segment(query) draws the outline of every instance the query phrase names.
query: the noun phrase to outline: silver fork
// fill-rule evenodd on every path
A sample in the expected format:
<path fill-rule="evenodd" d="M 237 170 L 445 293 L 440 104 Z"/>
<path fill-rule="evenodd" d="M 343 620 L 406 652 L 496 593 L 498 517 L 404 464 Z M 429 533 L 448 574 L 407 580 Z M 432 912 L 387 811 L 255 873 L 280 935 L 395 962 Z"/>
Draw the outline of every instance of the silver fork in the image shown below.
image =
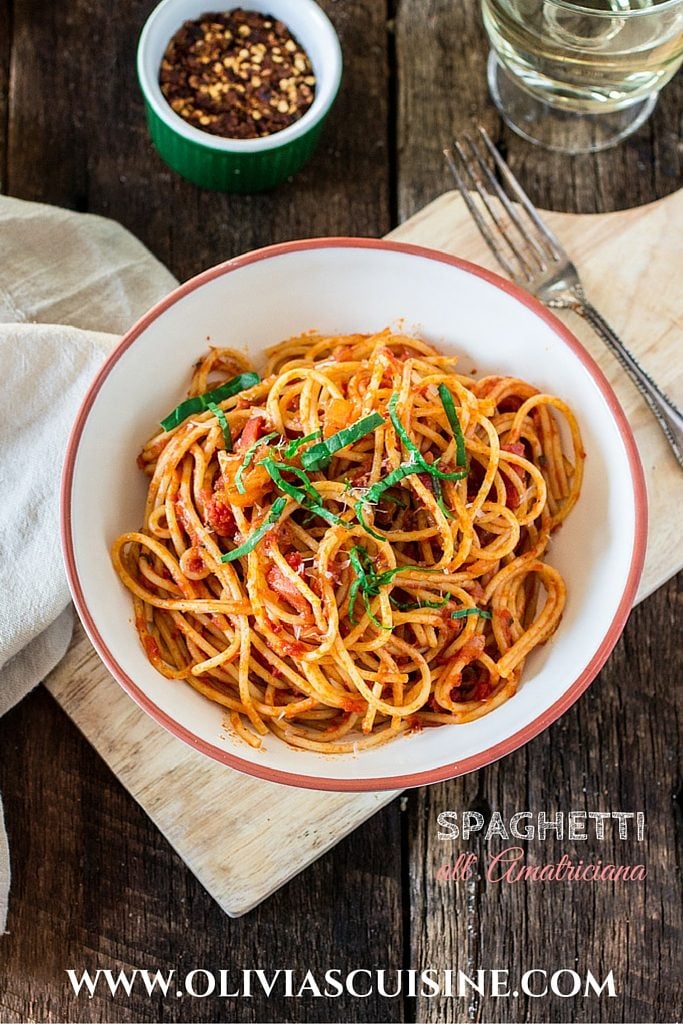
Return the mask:
<path fill-rule="evenodd" d="M 514 281 L 537 297 L 548 307 L 570 309 L 585 318 L 608 346 L 628 373 L 655 416 L 679 464 L 683 468 L 683 414 L 663 393 L 626 347 L 612 328 L 586 297 L 576 268 L 555 235 L 543 221 L 483 128 L 478 126 L 483 149 L 476 139 L 466 135 L 443 151 L 457 185 L 480 232 L 502 268 Z M 503 180 L 520 206 L 514 205 L 486 162 L 486 151 L 493 159 Z M 486 187 L 487 185 L 502 206 L 503 216 Z M 472 190 L 480 196 L 481 206 L 472 200 Z"/>

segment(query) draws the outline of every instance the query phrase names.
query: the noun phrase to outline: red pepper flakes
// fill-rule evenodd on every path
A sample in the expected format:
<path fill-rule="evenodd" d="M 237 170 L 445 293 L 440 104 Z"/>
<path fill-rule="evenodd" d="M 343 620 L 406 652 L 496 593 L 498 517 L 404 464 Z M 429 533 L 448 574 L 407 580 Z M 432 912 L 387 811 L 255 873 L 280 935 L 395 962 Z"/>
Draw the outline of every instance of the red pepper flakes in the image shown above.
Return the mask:
<path fill-rule="evenodd" d="M 161 63 L 159 80 L 162 92 L 174 111 L 191 125 L 214 135 L 236 139 L 247 139 L 268 136 L 284 129 L 299 119 L 313 103 L 316 82 L 309 57 L 282 22 L 270 16 L 239 8 L 225 13 L 207 13 L 194 21 L 187 21 L 170 40 Z"/>

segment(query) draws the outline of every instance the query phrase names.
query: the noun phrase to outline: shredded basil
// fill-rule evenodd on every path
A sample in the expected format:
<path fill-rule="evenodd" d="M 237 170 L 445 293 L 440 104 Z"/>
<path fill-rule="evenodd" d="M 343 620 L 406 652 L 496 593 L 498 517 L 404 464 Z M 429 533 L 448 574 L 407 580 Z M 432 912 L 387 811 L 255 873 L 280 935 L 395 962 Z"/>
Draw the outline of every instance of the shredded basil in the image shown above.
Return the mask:
<path fill-rule="evenodd" d="M 489 612 L 475 607 L 470 607 L 457 610 L 451 614 L 451 619 L 458 619 L 473 615 L 477 615 L 486 619 L 491 619 L 493 615 Z"/>
<path fill-rule="evenodd" d="M 438 384 L 438 392 L 442 402 L 447 418 L 452 430 L 456 444 L 456 464 L 462 468 L 466 467 L 466 455 L 465 440 L 452 396 L 450 392 L 444 383 Z"/>
<path fill-rule="evenodd" d="M 362 591 L 362 594 L 366 612 L 371 621 L 376 627 L 385 631 L 391 631 L 392 627 L 390 626 L 386 626 L 378 620 L 372 611 L 370 597 L 366 591 Z"/>
<path fill-rule="evenodd" d="M 405 572 L 422 572 L 429 573 L 440 572 L 441 570 L 425 567 L 413 565 L 405 565 L 388 570 L 376 576 L 376 581 L 378 586 L 388 585 L 398 573 Z"/>
<path fill-rule="evenodd" d="M 390 503 L 395 505 L 400 508 L 405 509 L 409 507 L 408 503 L 392 495 L 384 493 L 383 496 L 383 500 Z"/>
<path fill-rule="evenodd" d="M 378 533 L 366 523 L 363 506 L 363 502 L 359 501 L 354 507 L 356 516 L 360 524 L 367 533 L 376 540 L 383 543 L 386 542 L 386 537 Z"/>
<path fill-rule="evenodd" d="M 367 504 L 374 504 L 378 502 L 386 490 L 408 476 L 421 471 L 421 466 L 417 463 L 409 461 L 390 472 L 384 480 L 378 481 L 369 488 L 365 496 L 355 504 L 355 511 L 358 520 L 367 533 L 377 540 L 386 541 L 385 537 L 373 530 L 366 522 L 363 506 Z"/>
<path fill-rule="evenodd" d="M 409 565 L 395 567 L 382 573 L 376 573 L 373 561 L 366 549 L 359 545 L 355 545 L 349 552 L 349 560 L 354 571 L 355 577 L 349 589 L 349 620 L 355 625 L 353 614 L 356 599 L 359 591 L 361 592 L 368 615 L 375 625 L 383 629 L 389 628 L 382 625 L 372 614 L 370 604 L 370 597 L 379 596 L 380 588 L 391 583 L 396 575 L 402 572 L 438 572 L 439 570 L 418 566 Z M 423 606 L 443 606 L 429 603 Z"/>
<path fill-rule="evenodd" d="M 368 552 L 360 546 L 354 546 L 349 553 L 349 559 L 356 576 L 349 589 L 349 620 L 355 626 L 354 610 L 355 602 L 360 588 L 367 615 L 377 628 L 390 632 L 391 627 L 383 625 L 376 617 L 372 611 L 370 597 L 379 595 L 379 589 L 374 585 L 375 576 L 373 564 Z"/>
<path fill-rule="evenodd" d="M 359 546 L 353 546 L 349 553 L 349 560 L 355 574 L 355 578 L 351 584 L 349 591 L 349 618 L 352 624 L 356 624 L 354 613 L 355 603 L 359 589 L 363 586 L 366 579 L 366 570 L 362 563 L 363 554 L 369 560 L 369 555 L 365 549 Z"/>
<path fill-rule="evenodd" d="M 333 525 L 345 525 L 342 519 L 324 506 L 322 496 L 312 484 L 305 471 L 296 467 L 279 463 L 270 456 L 263 460 L 262 464 L 277 487 L 292 498 L 309 511 L 315 513 Z M 297 486 L 284 479 L 282 475 L 283 471 L 292 474 L 301 481 L 301 486 Z"/>
<path fill-rule="evenodd" d="M 397 415 L 396 409 L 400 395 L 395 391 L 390 398 L 388 409 L 392 424 L 403 446 L 408 452 L 408 460 L 390 472 L 386 478 L 377 482 L 370 487 L 363 499 L 356 503 L 355 509 L 358 520 L 366 531 L 374 538 L 380 540 L 386 539 L 370 527 L 365 520 L 363 505 L 377 503 L 385 491 L 410 475 L 426 472 L 433 478 L 436 502 L 446 518 L 454 518 L 444 503 L 440 484 L 441 480 L 458 480 L 467 476 L 468 471 L 464 463 L 465 458 L 464 439 L 450 394 L 444 387 L 448 397 L 444 403 L 445 412 L 455 433 L 458 464 L 462 458 L 462 468 L 450 473 L 440 470 L 436 464 L 429 463 L 411 438 Z M 453 413 L 453 421 L 449 412 L 448 399 Z"/>
<path fill-rule="evenodd" d="M 286 447 L 284 451 L 284 455 L 288 459 L 292 458 L 296 453 L 300 447 L 309 442 L 317 440 L 322 437 L 322 430 L 319 429 L 303 437 L 291 441 Z"/>
<path fill-rule="evenodd" d="M 393 470 L 382 480 L 378 481 L 370 487 L 362 503 L 376 503 L 387 489 L 395 485 L 403 479 L 409 476 L 421 471 L 421 467 L 418 461 L 409 461 L 400 465 Z"/>
<path fill-rule="evenodd" d="M 454 516 L 450 509 L 446 506 L 443 497 L 443 493 L 441 481 L 438 477 L 432 477 L 436 502 L 442 512 L 447 519 L 453 519 Z"/>
<path fill-rule="evenodd" d="M 286 505 L 286 498 L 282 497 L 278 497 L 274 502 L 268 515 L 262 523 L 250 536 L 243 544 L 231 551 L 221 556 L 221 562 L 225 563 L 230 562 L 250 553 L 256 546 L 261 539 L 276 522 L 279 518 Z"/>
<path fill-rule="evenodd" d="M 396 408 L 400 395 L 394 391 L 389 402 L 389 413 L 392 424 L 401 441 L 410 454 L 409 461 L 418 466 L 417 472 L 423 471 L 441 480 L 458 480 L 467 476 L 467 467 L 451 473 L 439 470 L 436 464 L 428 463 L 405 429 L 396 412 Z"/>
<path fill-rule="evenodd" d="M 232 452 L 233 448 L 233 441 L 229 424 L 223 410 L 213 402 L 209 402 L 208 408 L 214 415 L 220 424 L 223 436 L 226 452 Z"/>
<path fill-rule="evenodd" d="M 162 420 L 160 424 L 165 431 L 169 431 L 177 426 L 193 413 L 209 409 L 211 403 L 218 403 L 258 384 L 260 380 L 258 374 L 251 372 L 244 372 L 231 379 L 218 387 L 201 395 L 191 397 L 182 402 Z"/>
<path fill-rule="evenodd" d="M 383 418 L 378 412 L 373 412 L 308 449 L 302 456 L 302 466 L 309 471 L 318 471 L 326 468 L 329 464 L 333 455 L 352 444 L 373 431 L 384 422 Z"/>

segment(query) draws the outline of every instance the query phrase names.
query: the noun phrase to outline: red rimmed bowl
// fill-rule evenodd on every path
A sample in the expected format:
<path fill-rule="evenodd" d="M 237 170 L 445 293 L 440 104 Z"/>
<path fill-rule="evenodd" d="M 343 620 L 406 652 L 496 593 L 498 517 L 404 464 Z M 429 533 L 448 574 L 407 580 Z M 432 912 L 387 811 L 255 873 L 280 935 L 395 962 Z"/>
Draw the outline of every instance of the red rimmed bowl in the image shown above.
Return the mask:
<path fill-rule="evenodd" d="M 435 251 L 391 242 L 345 238 L 301 241 L 266 248 L 217 266 L 182 285 L 149 312 L 126 335 L 104 365 L 85 398 L 68 445 L 62 487 L 63 548 L 72 595 L 88 635 L 109 670 L 139 705 L 164 727 L 209 756 L 246 773 L 293 786 L 335 790 L 393 789 L 440 781 L 478 768 L 520 747 L 561 715 L 591 683 L 618 639 L 634 600 L 645 554 L 646 502 L 643 474 L 631 430 L 605 377 L 574 336 L 537 301 L 491 272 Z M 184 683 L 165 680 L 149 664 L 133 628 L 130 596 L 120 583 L 110 563 L 109 550 L 116 535 L 140 525 L 147 480 L 136 467 L 136 455 L 163 415 L 184 397 L 191 365 L 207 347 L 207 336 L 214 344 L 247 348 L 258 367 L 262 350 L 283 339 L 309 329 L 330 334 L 374 331 L 399 322 L 446 351 L 461 354 L 461 370 L 516 375 L 569 401 L 578 416 L 587 453 L 583 494 L 569 518 L 553 538 L 548 560 L 562 572 L 569 588 L 566 610 L 556 635 L 527 660 L 520 689 L 513 698 L 476 722 L 422 731 L 352 756 L 320 754 L 292 749 L 270 734 L 256 751 L 225 728 L 223 711 Z"/>

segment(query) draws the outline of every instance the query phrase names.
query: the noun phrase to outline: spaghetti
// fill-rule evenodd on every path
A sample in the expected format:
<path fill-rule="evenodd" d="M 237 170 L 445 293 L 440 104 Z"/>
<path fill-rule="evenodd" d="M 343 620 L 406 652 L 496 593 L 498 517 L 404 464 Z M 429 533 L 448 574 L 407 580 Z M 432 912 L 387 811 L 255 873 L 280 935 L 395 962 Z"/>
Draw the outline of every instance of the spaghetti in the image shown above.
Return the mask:
<path fill-rule="evenodd" d="M 424 341 L 387 330 L 377 334 L 330 337 L 305 334 L 272 348 L 262 381 L 240 353 L 215 347 L 196 365 L 188 398 L 162 422 L 166 428 L 144 445 L 138 464 L 151 477 L 142 530 L 120 535 L 111 552 L 116 571 L 133 596 L 136 628 L 150 663 L 169 680 L 182 680 L 228 710 L 233 729 L 253 747 L 270 731 L 295 747 L 330 753 L 355 752 L 424 726 L 469 722 L 496 708 L 516 692 L 526 657 L 556 631 L 565 603 L 565 584 L 559 572 L 544 560 L 550 537 L 580 496 L 584 454 L 579 429 L 571 409 L 561 400 L 511 376 L 488 376 L 478 380 L 455 373 L 456 359 L 441 355 Z"/>

